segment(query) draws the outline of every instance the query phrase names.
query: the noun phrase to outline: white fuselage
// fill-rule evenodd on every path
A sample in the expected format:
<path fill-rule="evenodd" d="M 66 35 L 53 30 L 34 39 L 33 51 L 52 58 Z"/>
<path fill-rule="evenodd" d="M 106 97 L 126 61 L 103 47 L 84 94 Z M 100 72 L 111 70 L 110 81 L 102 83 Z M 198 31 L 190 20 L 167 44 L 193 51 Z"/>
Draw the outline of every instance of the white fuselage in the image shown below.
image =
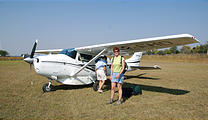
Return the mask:
<path fill-rule="evenodd" d="M 84 64 L 83 62 L 77 60 L 67 56 L 68 55 L 60 54 L 56 54 L 58 55 L 54 55 L 40 56 L 34 59 L 34 68 L 37 73 L 43 76 L 45 76 L 51 79 L 53 79 L 64 84 L 73 85 L 81 85 L 90 84 L 94 81 L 96 80 L 96 75 L 93 67 L 88 67 L 81 71 L 78 75 L 71 77 L 74 73 L 80 69 Z"/>
<path fill-rule="evenodd" d="M 96 81 L 96 73 L 94 69 L 95 65 L 95 62 L 93 62 L 76 75 L 74 77 L 74 74 L 82 68 L 82 66 L 86 64 L 88 62 L 83 62 L 81 61 L 81 57 L 78 53 L 76 56 L 78 56 L 76 58 L 72 58 L 64 54 L 53 54 L 55 55 L 50 54 L 52 55 L 40 56 L 36 57 L 33 62 L 35 71 L 39 74 L 53 80 L 55 80 L 64 84 L 71 85 L 83 85 L 90 84 Z M 131 71 L 131 65 L 136 66 L 134 65 L 138 66 L 141 56 L 138 57 L 138 53 L 135 53 L 130 59 L 126 60 L 128 66 L 128 70 L 126 71 Z M 110 75 L 110 71 L 109 65 L 107 68 L 107 75 Z M 111 64 L 108 61 L 108 65 Z"/>

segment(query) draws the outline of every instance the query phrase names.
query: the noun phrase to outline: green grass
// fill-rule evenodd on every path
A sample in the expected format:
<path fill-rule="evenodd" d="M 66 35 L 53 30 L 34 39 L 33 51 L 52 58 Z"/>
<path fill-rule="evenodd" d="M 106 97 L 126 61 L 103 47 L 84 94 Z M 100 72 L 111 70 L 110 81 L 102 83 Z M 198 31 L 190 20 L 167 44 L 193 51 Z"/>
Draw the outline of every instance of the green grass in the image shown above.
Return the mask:
<path fill-rule="evenodd" d="M 106 105 L 110 97 L 110 89 L 109 85 L 105 85 L 105 92 L 101 94 L 93 91 L 92 86 L 80 86 L 76 87 L 72 86 L 65 86 L 53 81 L 53 85 L 56 85 L 56 91 L 45 93 L 42 92 L 42 85 L 48 82 L 47 78 L 37 75 L 33 70 L 33 80 L 34 84 L 30 86 L 30 80 L 29 65 L 22 61 L 0 61 L 0 119 L 128 119 L 144 119 L 159 120 L 157 119 L 166 120 L 204 120 L 208 119 L 208 62 L 187 62 L 164 60 L 158 60 L 157 58 L 147 59 L 143 57 L 141 65 L 152 65 L 156 64 L 162 67 L 162 70 L 152 71 L 139 71 L 139 70 L 127 73 L 126 80 L 124 86 L 130 86 L 139 85 L 142 89 L 143 94 L 130 97 L 120 106 Z M 116 93 L 115 100 L 118 96 L 118 93 Z"/>

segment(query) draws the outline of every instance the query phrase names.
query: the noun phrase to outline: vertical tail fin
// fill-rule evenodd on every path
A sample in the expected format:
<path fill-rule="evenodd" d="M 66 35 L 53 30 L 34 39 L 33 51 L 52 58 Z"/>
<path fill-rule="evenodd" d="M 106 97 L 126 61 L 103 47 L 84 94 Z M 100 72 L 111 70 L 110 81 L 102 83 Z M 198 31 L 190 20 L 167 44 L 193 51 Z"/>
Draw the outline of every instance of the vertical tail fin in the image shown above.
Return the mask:
<path fill-rule="evenodd" d="M 132 57 L 124 61 L 129 65 L 127 66 L 139 66 L 140 61 L 142 56 L 142 52 L 135 52 Z"/>

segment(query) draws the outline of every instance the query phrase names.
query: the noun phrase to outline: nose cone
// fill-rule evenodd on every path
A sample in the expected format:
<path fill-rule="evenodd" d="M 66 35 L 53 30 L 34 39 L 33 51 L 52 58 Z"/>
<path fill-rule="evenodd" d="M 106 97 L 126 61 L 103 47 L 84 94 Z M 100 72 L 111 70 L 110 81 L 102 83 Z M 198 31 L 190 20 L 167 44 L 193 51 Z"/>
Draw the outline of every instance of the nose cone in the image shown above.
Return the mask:
<path fill-rule="evenodd" d="M 34 63 L 33 62 L 33 58 L 28 57 L 24 59 L 24 61 L 30 64 Z"/>

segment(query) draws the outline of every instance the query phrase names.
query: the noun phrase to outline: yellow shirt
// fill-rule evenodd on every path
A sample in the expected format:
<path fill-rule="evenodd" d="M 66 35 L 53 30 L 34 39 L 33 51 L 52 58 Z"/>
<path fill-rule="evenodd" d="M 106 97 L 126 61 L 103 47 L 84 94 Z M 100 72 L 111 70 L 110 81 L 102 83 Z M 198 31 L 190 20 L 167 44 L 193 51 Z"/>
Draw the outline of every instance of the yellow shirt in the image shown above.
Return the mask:
<path fill-rule="evenodd" d="M 118 72 L 119 73 L 122 69 L 122 65 L 121 58 L 123 62 L 123 60 L 126 60 L 124 58 L 119 55 L 118 57 L 114 56 L 115 57 L 111 59 L 111 65 L 113 65 L 113 72 Z M 113 62 L 113 63 L 112 64 L 112 62 Z"/>

